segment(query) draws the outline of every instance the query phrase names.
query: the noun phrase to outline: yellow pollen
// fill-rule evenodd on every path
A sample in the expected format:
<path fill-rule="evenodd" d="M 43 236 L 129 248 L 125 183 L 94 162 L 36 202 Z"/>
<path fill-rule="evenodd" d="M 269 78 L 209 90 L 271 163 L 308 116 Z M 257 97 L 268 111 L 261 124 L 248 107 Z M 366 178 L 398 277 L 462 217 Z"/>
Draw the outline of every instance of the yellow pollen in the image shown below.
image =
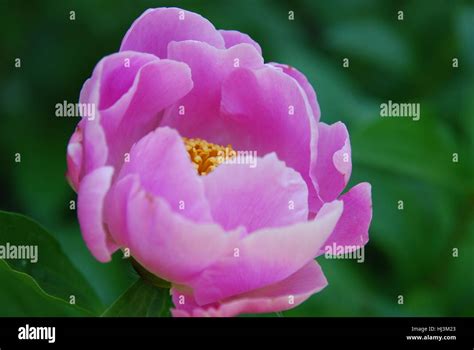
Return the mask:
<path fill-rule="evenodd" d="M 196 138 L 187 138 L 183 137 L 186 149 L 195 168 L 199 175 L 206 175 L 208 174 L 227 159 L 235 157 L 236 153 L 230 144 L 225 147 L 216 144 L 210 143 L 202 139 Z"/>

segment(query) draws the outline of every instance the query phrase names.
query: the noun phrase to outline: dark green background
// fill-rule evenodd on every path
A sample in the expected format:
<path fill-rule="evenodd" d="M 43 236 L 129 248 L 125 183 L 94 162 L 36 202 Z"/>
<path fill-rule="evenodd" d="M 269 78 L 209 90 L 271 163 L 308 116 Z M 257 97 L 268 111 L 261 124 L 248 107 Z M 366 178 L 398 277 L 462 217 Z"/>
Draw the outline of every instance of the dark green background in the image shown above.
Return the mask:
<path fill-rule="evenodd" d="M 265 60 L 289 64 L 304 72 L 316 88 L 324 122 L 344 121 L 350 130 L 353 154 L 353 174 L 350 185 L 366 180 L 373 185 L 373 218 L 365 262 L 320 259 L 330 285 L 301 306 L 282 315 L 327 316 L 474 316 L 474 187 L 473 183 L 474 145 L 474 7 L 473 1 L 381 1 L 377 0 L 225 1 L 60 1 L 1 1 L 0 10 L 1 35 L 0 96 L 1 115 L 0 134 L 0 209 L 22 213 L 35 219 L 53 233 L 65 253 L 89 282 L 98 298 L 95 309 L 102 312 L 137 278 L 126 262 L 116 256 L 113 263 L 102 265 L 91 257 L 81 239 L 75 212 L 69 209 L 69 201 L 76 197 L 64 178 L 66 146 L 77 120 L 55 117 L 55 104 L 78 99 L 80 88 L 99 59 L 118 50 L 122 37 L 135 18 L 149 7 L 177 6 L 200 13 L 218 28 L 239 30 L 250 34 L 262 47 Z M 14 297 L 22 305 L 42 303 L 36 292 L 20 295 L 28 287 L 21 287 L 0 273 L 0 305 L 0 315 L 25 315 L 46 313 L 25 308 L 6 308 Z M 388 101 L 421 103 L 421 120 L 416 122 L 406 118 L 380 118 L 380 104 Z M 23 61 L 20 70 L 13 66 L 17 56 Z M 21 153 L 22 163 L 14 163 L 14 153 Z M 404 21 L 397 21 L 398 10 L 404 10 Z M 343 68 L 342 59 L 350 58 L 350 68 Z M 295 21 L 288 21 L 288 11 L 295 11 Z M 452 68 L 452 58 L 459 58 L 459 68 Z M 452 163 L 452 153 L 459 153 L 459 163 Z M 69 21 L 70 10 L 76 11 L 76 21 Z M 404 200 L 404 210 L 397 210 L 398 200 Z M 452 257 L 453 248 L 459 248 L 459 258 Z M 397 304 L 398 295 L 404 295 L 404 305 Z"/>

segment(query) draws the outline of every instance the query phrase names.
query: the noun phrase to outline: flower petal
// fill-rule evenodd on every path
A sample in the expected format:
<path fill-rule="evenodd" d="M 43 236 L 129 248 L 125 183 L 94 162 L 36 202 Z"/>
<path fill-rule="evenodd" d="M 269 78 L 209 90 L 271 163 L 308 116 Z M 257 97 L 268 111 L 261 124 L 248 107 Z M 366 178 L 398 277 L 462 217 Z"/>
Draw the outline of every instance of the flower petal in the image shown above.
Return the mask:
<path fill-rule="evenodd" d="M 270 63 L 271 65 L 282 69 L 284 73 L 285 73 L 294 78 L 299 84 L 305 92 L 312 109 L 314 118 L 317 123 L 320 119 L 320 108 L 317 99 L 316 93 L 314 89 L 310 83 L 307 79 L 305 75 L 292 66 L 276 63 Z"/>
<path fill-rule="evenodd" d="M 228 49 L 220 50 L 205 43 L 193 41 L 172 42 L 168 48 L 169 58 L 186 63 L 191 68 L 194 86 L 191 92 L 172 107 L 168 109 L 163 118 L 162 125 L 170 126 L 178 130 L 181 135 L 188 137 L 198 137 L 214 143 L 224 144 L 229 126 L 220 115 L 221 95 L 222 83 L 229 74 L 240 67 L 249 67 L 254 68 L 263 66 L 263 59 L 254 47 L 248 44 L 240 44 Z"/>
<path fill-rule="evenodd" d="M 225 47 L 228 48 L 232 47 L 239 44 L 244 43 L 250 44 L 255 47 L 260 54 L 262 54 L 262 50 L 259 44 L 255 41 L 248 35 L 234 30 L 219 30 L 219 32 L 222 36 L 225 42 Z"/>
<path fill-rule="evenodd" d="M 352 188 L 339 198 L 344 202 L 344 211 L 333 232 L 325 243 L 319 254 L 323 254 L 325 251 L 324 247 L 332 247 L 334 243 L 337 246 L 343 246 L 347 252 L 355 250 L 364 245 L 368 242 L 368 231 L 372 217 L 372 210 L 371 187 L 370 183 L 360 183 Z"/>
<path fill-rule="evenodd" d="M 92 76 L 88 83 L 91 89 L 97 89 L 100 94 L 91 96 L 96 96 L 97 100 L 91 102 L 96 102 L 98 109 L 102 111 L 111 107 L 119 101 L 130 89 L 134 83 L 137 75 L 142 68 L 149 63 L 154 62 L 159 62 L 159 59 L 153 55 L 137 52 L 127 51 L 109 55 L 100 60 L 95 68 Z"/>
<path fill-rule="evenodd" d="M 267 313 L 287 310 L 297 306 L 306 300 L 312 295 L 320 291 L 327 285 L 327 281 L 320 267 L 316 261 L 311 261 L 292 275 L 285 279 L 275 284 L 247 293 L 242 294 L 219 303 L 214 304 L 210 306 L 199 307 L 192 298 L 192 296 L 184 295 L 177 290 L 173 290 L 173 297 L 175 308 L 171 310 L 174 317 L 185 317 L 194 316 L 201 317 L 205 316 L 222 317 L 232 317 L 240 314 L 257 313 Z"/>
<path fill-rule="evenodd" d="M 97 120 L 92 120 L 82 119 L 78 124 L 75 131 L 69 141 L 67 149 L 67 170 L 66 175 L 73 189 L 77 191 L 84 176 L 101 167 L 106 165 L 108 154 L 108 148 L 105 134 L 101 126 Z"/>
<path fill-rule="evenodd" d="M 337 123 L 330 125 L 323 123 L 319 123 L 319 132 L 317 161 L 312 170 L 312 176 L 316 179 L 319 196 L 323 202 L 329 202 L 337 198 L 348 183 L 351 173 L 352 168 L 351 157 L 351 150 L 348 131 L 345 125 L 338 121 Z"/>
<path fill-rule="evenodd" d="M 262 228 L 279 227 L 306 221 L 308 217 L 308 193 L 306 184 L 299 174 L 277 159 L 276 155 L 272 153 L 261 159 L 251 155 L 252 159 L 240 156 L 226 160 L 244 163 L 249 160 L 254 160 L 248 164 L 221 164 L 212 172 L 203 178 L 207 198 L 210 204 L 214 221 L 220 224 L 227 230 L 233 229 L 241 225 L 245 226 L 248 233 Z"/>
<path fill-rule="evenodd" d="M 305 94 L 295 79 L 272 67 L 266 65 L 264 68 L 251 70 L 247 69 L 239 69 L 230 74 L 223 84 L 222 91 L 221 123 L 225 123 L 226 128 L 220 135 L 237 150 L 256 150 L 260 156 L 273 152 L 277 153 L 278 158 L 300 173 L 307 184 L 309 192 L 309 206 L 312 211 L 318 199 L 313 181 L 310 176 L 310 166 L 316 163 L 317 127 Z"/>
<path fill-rule="evenodd" d="M 66 176 L 73 189 L 77 192 L 79 187 L 79 183 L 82 167 L 83 156 L 82 137 L 82 132 L 77 128 L 71 137 L 67 147 L 67 169 Z"/>
<path fill-rule="evenodd" d="M 343 204 L 338 200 L 323 206 L 314 220 L 310 222 L 301 223 L 281 228 L 263 229 L 248 235 L 239 241 L 237 245 L 216 263 L 208 268 L 187 285 L 193 288 L 196 301 L 200 305 L 204 305 L 257 289 L 281 281 L 294 273 L 316 257 L 321 247 L 333 230 L 343 210 Z"/>
<path fill-rule="evenodd" d="M 91 79 L 88 83 L 88 90 L 92 89 L 94 85 L 98 85 L 97 89 L 101 91 L 94 102 L 99 106 L 100 121 L 105 133 L 109 150 L 107 163 L 119 169 L 122 164 L 125 155 L 133 144 L 149 132 L 155 129 L 160 123 L 162 111 L 188 93 L 192 87 L 191 73 L 189 67 L 183 63 L 166 60 L 160 60 L 152 55 L 135 52 L 124 51 L 104 58 L 97 66 Z"/>
<path fill-rule="evenodd" d="M 204 191 L 204 186 L 201 178 L 197 173 L 190 160 L 182 138 L 175 130 L 163 126 L 145 136 L 136 144 L 132 148 L 130 152 L 130 161 L 124 164 L 118 177 L 118 181 L 130 174 L 139 174 L 141 185 L 145 191 L 166 200 L 172 210 L 197 222 L 211 222 L 211 212 Z"/>
<path fill-rule="evenodd" d="M 106 163 L 108 152 L 108 148 L 104 131 L 100 124 L 96 120 L 92 121 L 84 119 L 79 124 L 79 128 L 82 128 L 83 140 L 83 166 L 80 179 L 95 170 L 107 164 Z"/>
<path fill-rule="evenodd" d="M 145 11 L 139 18 L 135 20 L 131 27 L 126 34 L 121 44 L 120 51 L 130 50 L 151 53 L 161 58 L 166 58 L 168 44 L 173 41 L 194 40 L 207 43 L 217 48 L 224 48 L 224 41 L 222 37 L 212 24 L 212 23 L 198 14 L 177 8 L 157 8 Z"/>
<path fill-rule="evenodd" d="M 241 229 L 226 233 L 219 225 L 206 223 L 197 223 L 173 211 L 165 200 L 140 189 L 130 195 L 127 205 L 127 227 L 130 245 L 129 246 L 131 254 L 138 262 L 148 270 L 158 276 L 174 283 L 187 284 L 189 280 L 217 261 L 221 257 L 235 246 L 238 237 L 242 234 Z"/>
<path fill-rule="evenodd" d="M 75 189 L 83 176 L 104 165 L 112 165 L 118 170 L 131 146 L 150 131 L 155 129 L 160 122 L 163 110 L 186 94 L 192 87 L 191 72 L 185 64 L 168 60 L 160 60 L 154 55 L 128 51 L 113 54 L 102 59 L 95 68 L 91 78 L 86 81 L 81 91 L 80 104 L 92 104 L 96 115 L 92 119 L 85 118 L 80 121 L 71 139 L 68 157 L 68 178 Z"/>
<path fill-rule="evenodd" d="M 104 213 L 105 221 L 109 229 L 110 235 L 117 244 L 122 247 L 130 247 L 130 238 L 128 233 L 127 214 L 127 205 L 131 196 L 139 190 L 139 175 L 135 174 L 133 175 L 129 175 L 117 181 L 116 180 L 106 195 Z"/>
<path fill-rule="evenodd" d="M 117 248 L 116 244 L 114 243 L 104 227 L 103 219 L 104 199 L 107 192 L 110 186 L 112 177 L 114 171 L 112 167 L 102 167 L 93 171 L 84 177 L 80 185 L 78 195 L 78 216 L 82 234 L 87 246 L 97 260 L 104 262 L 110 261 L 111 255 Z"/>

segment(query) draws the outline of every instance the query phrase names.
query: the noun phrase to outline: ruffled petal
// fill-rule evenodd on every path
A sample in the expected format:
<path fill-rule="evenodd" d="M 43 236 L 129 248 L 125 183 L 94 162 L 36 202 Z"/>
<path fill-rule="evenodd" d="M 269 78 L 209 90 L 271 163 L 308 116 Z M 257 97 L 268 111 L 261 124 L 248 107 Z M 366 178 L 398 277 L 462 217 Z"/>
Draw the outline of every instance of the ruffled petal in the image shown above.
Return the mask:
<path fill-rule="evenodd" d="M 111 107 L 119 101 L 130 89 L 133 85 L 137 75 L 141 69 L 149 63 L 154 62 L 159 62 L 159 59 L 153 55 L 130 51 L 115 53 L 104 57 L 97 65 L 90 80 L 87 83 L 91 85 L 89 89 L 99 90 L 99 95 L 90 95 L 98 99 L 90 101 L 96 103 L 99 110 L 103 111 Z M 86 97 L 82 95 L 83 99 Z"/>
<path fill-rule="evenodd" d="M 262 50 L 259 44 L 255 41 L 248 35 L 234 30 L 219 30 L 219 31 L 223 38 L 225 42 L 225 48 L 229 48 L 242 43 L 246 43 L 251 45 L 255 47 L 260 54 L 262 54 Z"/>
<path fill-rule="evenodd" d="M 83 177 L 95 169 L 105 165 L 112 165 L 118 171 L 127 156 L 131 146 L 149 132 L 157 127 L 160 123 L 163 110 L 174 103 L 187 93 L 192 87 L 191 72 L 185 64 L 168 60 L 160 60 L 154 55 L 127 51 L 110 55 L 102 59 L 95 68 L 92 77 L 87 80 L 81 91 L 80 104 L 92 104 L 96 114 L 92 120 L 84 118 L 79 123 L 70 141 L 70 146 L 68 152 L 68 178 L 75 189 Z"/>
<path fill-rule="evenodd" d="M 172 210 L 197 222 L 211 222 L 212 220 L 210 208 L 204 192 L 204 186 L 201 178 L 197 173 L 190 160 L 182 138 L 175 130 L 163 126 L 145 136 L 136 144 L 132 148 L 130 152 L 130 161 L 124 164 L 118 177 L 118 181 L 130 174 L 138 174 L 142 188 L 149 193 L 166 200 Z"/>
<path fill-rule="evenodd" d="M 214 143 L 222 144 L 226 143 L 226 137 L 229 132 L 227 120 L 220 115 L 222 85 L 225 78 L 240 67 L 258 68 L 263 66 L 263 59 L 255 48 L 248 44 L 240 44 L 228 49 L 220 50 L 205 43 L 193 41 L 173 42 L 168 47 L 169 58 L 186 63 L 191 69 L 194 86 L 191 92 L 172 107 L 167 110 L 163 118 L 162 125 L 166 125 L 177 129 L 181 135 L 188 137 L 198 137 Z"/>
<path fill-rule="evenodd" d="M 106 165 L 108 154 L 108 147 L 104 131 L 101 125 L 95 120 L 91 121 L 84 119 L 80 122 L 79 128 L 82 128 L 83 139 L 82 144 L 83 149 L 82 153 L 83 159 L 83 165 L 81 173 L 80 180 L 93 171 Z"/>
<path fill-rule="evenodd" d="M 105 133 L 108 147 L 107 163 L 119 169 L 131 146 L 142 137 L 157 127 L 161 120 L 162 111 L 188 93 L 192 87 L 191 73 L 189 67 L 183 63 L 166 60 L 160 60 L 153 55 L 135 52 L 125 51 L 108 56 L 99 62 L 91 78 L 84 89 L 83 98 L 93 98 L 90 102 L 95 103 L 98 107 L 100 123 Z M 94 94 L 89 91 L 100 90 L 100 94 Z M 83 119 L 82 123 L 89 121 Z"/>
<path fill-rule="evenodd" d="M 105 223 L 107 224 L 111 236 L 118 245 L 122 247 L 130 247 L 130 238 L 128 233 L 127 214 L 127 206 L 130 199 L 139 189 L 140 183 L 138 174 L 129 175 L 115 182 L 108 192 L 105 199 L 106 204 L 104 210 Z"/>
<path fill-rule="evenodd" d="M 316 257 L 322 246 L 332 232 L 343 210 L 343 205 L 341 201 L 334 201 L 323 206 L 314 220 L 310 222 L 301 223 L 281 228 L 263 229 L 246 236 L 239 241 L 237 245 L 216 263 L 209 267 L 200 275 L 188 284 L 194 291 L 195 299 L 199 305 L 205 305 L 276 283 L 290 276 Z"/>
<path fill-rule="evenodd" d="M 221 164 L 212 172 L 203 178 L 207 198 L 210 204 L 214 221 L 220 224 L 227 230 L 233 229 L 241 225 L 245 226 L 248 233 L 264 228 L 279 227 L 307 221 L 308 215 L 308 193 L 306 184 L 299 174 L 277 159 L 276 155 L 272 153 L 262 158 L 243 156 L 238 156 L 225 160 L 229 162 L 239 162 L 244 164 Z"/>
<path fill-rule="evenodd" d="M 314 118 L 317 123 L 320 119 L 320 109 L 316 93 L 313 87 L 304 74 L 299 71 L 295 68 L 291 66 L 277 63 L 270 63 L 271 65 L 279 68 L 283 70 L 283 72 L 294 78 L 299 84 L 305 92 L 312 109 Z"/>
<path fill-rule="evenodd" d="M 82 138 L 82 133 L 79 128 L 75 130 L 69 141 L 67 148 L 67 169 L 66 176 L 69 182 L 73 189 L 77 192 L 79 186 L 79 182 L 81 174 L 82 166 L 83 155 Z"/>
<path fill-rule="evenodd" d="M 198 274 L 214 263 L 235 246 L 238 239 L 242 234 L 242 230 L 226 232 L 217 224 L 199 223 L 188 219 L 172 210 L 166 200 L 146 192 L 138 186 L 131 186 L 136 191 L 128 196 L 127 208 L 126 212 L 127 234 L 131 255 L 143 266 L 148 270 L 158 276 L 173 283 L 186 284 Z"/>
<path fill-rule="evenodd" d="M 325 248 L 329 247 L 332 249 L 334 245 L 344 247 L 346 252 L 350 252 L 364 246 L 368 241 L 368 231 L 372 217 L 372 210 L 371 187 L 370 183 L 360 183 L 352 188 L 339 198 L 344 202 L 344 211 L 333 232 L 325 243 L 319 254 L 325 253 Z"/>
<path fill-rule="evenodd" d="M 313 181 L 310 176 L 310 164 L 315 164 L 317 143 L 317 126 L 312 115 L 312 111 L 304 92 L 295 79 L 273 67 L 263 65 L 263 60 L 254 47 L 247 44 L 239 44 L 226 50 L 218 50 L 206 44 L 197 42 L 181 42 L 169 44 L 169 58 L 188 63 L 193 73 L 194 88 L 188 95 L 165 113 L 162 123 L 177 129 L 183 136 L 201 138 L 211 142 L 223 145 L 231 144 L 235 150 L 256 152 L 261 156 L 275 151 L 279 158 L 302 175 L 308 185 L 310 207 L 315 211 L 318 198 Z"/>
<path fill-rule="evenodd" d="M 222 88 L 222 105 L 220 121 L 226 125 L 225 131 L 218 136 L 238 150 L 255 150 L 261 156 L 275 151 L 279 159 L 284 161 L 287 165 L 300 173 L 307 184 L 309 192 L 309 201 L 310 211 L 314 209 L 318 199 L 313 180 L 310 175 L 310 167 L 316 163 L 317 127 L 305 94 L 295 79 L 272 67 L 267 66 L 257 70 L 240 69 L 233 72 L 225 81 Z"/>
<path fill-rule="evenodd" d="M 351 173 L 352 168 L 351 157 L 351 150 L 348 131 L 345 125 L 338 121 L 337 123 L 330 125 L 323 123 L 319 123 L 319 135 L 318 142 L 317 161 L 312 170 L 312 176 L 316 179 L 319 198 L 324 202 L 329 202 L 337 198 L 348 183 Z"/>
<path fill-rule="evenodd" d="M 110 261 L 111 254 L 118 248 L 107 232 L 103 222 L 104 198 L 110 186 L 112 177 L 114 171 L 112 167 L 102 167 L 92 171 L 89 175 L 85 176 L 80 184 L 78 195 L 78 216 L 81 230 L 85 243 L 96 259 L 102 262 Z"/>
<path fill-rule="evenodd" d="M 224 48 L 224 41 L 221 35 L 209 21 L 198 14 L 177 8 L 158 8 L 145 11 L 139 18 L 135 20 L 131 27 L 126 34 L 121 44 L 120 51 L 130 50 L 150 53 L 162 58 L 166 58 L 168 44 L 173 41 L 194 40 L 207 43 L 217 48 Z"/>
<path fill-rule="evenodd" d="M 275 284 L 243 294 L 237 296 L 209 306 L 205 306 L 201 307 L 193 300 L 192 295 L 187 295 L 175 289 L 173 291 L 173 299 L 175 307 L 172 311 L 173 317 L 232 317 L 240 314 L 259 313 L 267 313 L 287 310 L 297 306 L 306 300 L 312 295 L 320 291 L 327 285 L 327 281 L 320 267 L 316 261 L 311 261 L 295 273 L 287 278 Z"/>

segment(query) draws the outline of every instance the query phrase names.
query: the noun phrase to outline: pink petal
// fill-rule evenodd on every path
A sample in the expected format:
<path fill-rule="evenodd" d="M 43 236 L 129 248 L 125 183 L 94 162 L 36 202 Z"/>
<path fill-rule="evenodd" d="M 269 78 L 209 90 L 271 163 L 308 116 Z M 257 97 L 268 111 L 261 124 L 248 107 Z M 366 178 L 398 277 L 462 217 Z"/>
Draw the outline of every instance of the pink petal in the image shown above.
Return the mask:
<path fill-rule="evenodd" d="M 145 136 L 136 144 L 132 148 L 130 152 L 130 161 L 124 164 L 119 175 L 118 180 L 130 174 L 138 174 L 143 189 L 149 193 L 166 200 L 173 211 L 197 222 L 211 222 L 211 211 L 204 192 L 204 186 L 201 178 L 197 173 L 190 159 L 181 136 L 173 129 L 165 127 L 159 128 Z"/>
<path fill-rule="evenodd" d="M 306 184 L 299 174 L 277 159 L 276 155 L 272 153 L 262 158 L 254 158 L 253 168 L 251 164 L 221 164 L 212 172 L 203 178 L 207 198 L 210 204 L 214 221 L 220 224 L 227 230 L 234 229 L 243 224 L 249 233 L 262 228 L 279 227 L 306 221 L 308 217 L 308 193 Z M 244 162 L 247 158 L 233 158 Z"/>
<path fill-rule="evenodd" d="M 194 316 L 201 317 L 205 316 L 222 317 L 232 317 L 240 314 L 257 313 L 267 313 L 287 310 L 297 306 L 306 300 L 312 295 L 320 291 L 327 285 L 327 281 L 320 267 L 316 261 L 311 261 L 299 270 L 287 278 L 275 284 L 243 294 L 237 296 L 209 306 L 199 307 L 195 302 L 190 295 L 184 295 L 177 290 L 173 290 L 173 300 L 176 308 L 171 310 L 174 317 L 185 317 Z"/>
<path fill-rule="evenodd" d="M 368 241 L 368 231 L 372 217 L 372 210 L 371 187 L 370 183 L 360 183 L 352 188 L 339 198 L 344 202 L 344 211 L 333 232 L 325 243 L 320 252 L 322 255 L 325 251 L 325 247 L 341 246 L 345 248 L 347 252 L 355 250 L 365 245 Z"/>
<path fill-rule="evenodd" d="M 123 54 L 113 54 L 102 59 L 95 67 L 91 78 L 87 79 L 81 90 L 79 103 L 92 105 L 95 113 L 94 119 L 84 118 L 80 121 L 69 143 L 68 152 L 68 177 L 74 188 L 78 188 L 79 183 L 83 176 L 106 164 L 109 157 L 109 148 L 107 144 L 108 132 L 104 128 L 104 124 L 118 124 L 122 117 L 121 113 L 112 113 L 108 117 L 103 115 L 104 109 L 114 105 L 131 87 L 138 71 L 144 64 L 154 60 L 158 60 L 155 56 L 141 53 L 127 53 Z M 130 60 L 127 68 L 125 59 Z M 99 121 L 105 117 L 106 123 Z"/>
<path fill-rule="evenodd" d="M 110 261 L 111 255 L 117 248 L 116 244 L 112 240 L 104 227 L 103 220 L 104 198 L 110 186 L 112 177 L 114 171 L 112 167 L 102 167 L 92 171 L 89 175 L 85 176 L 80 184 L 78 195 L 78 216 L 82 234 L 87 246 L 97 260 L 104 262 Z"/>
<path fill-rule="evenodd" d="M 319 196 L 323 202 L 328 202 L 337 198 L 348 183 L 351 173 L 352 168 L 351 157 L 351 150 L 348 131 L 343 123 L 339 122 L 331 125 L 323 123 L 319 123 L 318 154 L 316 163 L 312 170 L 313 178 L 316 179 Z"/>
<path fill-rule="evenodd" d="M 124 113 L 122 119 L 115 132 L 110 132 L 109 142 L 111 150 L 110 160 L 113 165 L 123 160 L 123 154 L 129 150 L 132 145 L 149 132 L 157 127 L 160 123 L 161 111 L 174 103 L 189 92 L 192 88 L 191 71 L 185 64 L 168 60 L 162 60 L 153 62 L 144 66 L 138 73 L 133 86 L 123 98 L 122 102 L 128 100 L 126 109 L 121 106 L 116 105 L 106 112 L 112 114 Z"/>
<path fill-rule="evenodd" d="M 248 35 L 234 30 L 219 30 L 219 32 L 222 36 L 225 42 L 225 48 L 229 48 L 242 43 L 246 43 L 251 45 L 255 47 L 260 54 L 262 54 L 262 50 L 259 44 L 255 41 Z"/>
<path fill-rule="evenodd" d="M 95 84 L 92 77 L 89 77 L 84 83 L 81 89 L 80 94 L 79 101 L 82 103 L 95 103 L 99 101 L 100 95 L 100 84 Z M 94 71 L 93 76 L 99 74 L 101 73 L 96 73 L 97 68 L 98 69 L 102 69 L 102 66 L 98 64 L 94 69 Z"/>
<path fill-rule="evenodd" d="M 314 258 L 335 227 L 343 209 L 343 204 L 339 200 L 323 205 L 314 221 L 296 224 L 282 228 L 262 229 L 246 236 L 218 262 L 208 268 L 199 276 L 187 284 L 193 288 L 196 301 L 200 305 L 205 305 L 272 284 L 276 283 L 290 276 Z"/>
<path fill-rule="evenodd" d="M 131 196 L 135 194 L 139 189 L 139 175 L 135 174 L 133 175 L 129 175 L 115 182 L 108 192 L 105 199 L 105 206 L 104 211 L 105 221 L 108 226 L 110 234 L 115 242 L 122 247 L 130 247 L 130 240 L 127 228 L 128 227 L 127 218 L 127 205 Z"/>
<path fill-rule="evenodd" d="M 130 51 L 117 53 L 107 56 L 100 61 L 94 70 L 93 76 L 89 84 L 97 84 L 99 92 L 98 106 L 99 110 L 106 110 L 118 102 L 130 89 L 134 83 L 137 75 L 141 69 L 149 63 L 154 62 L 159 62 L 159 59 L 153 55 Z"/>
<path fill-rule="evenodd" d="M 222 114 L 220 118 L 221 122 L 226 125 L 225 131 L 220 133 L 220 137 L 225 140 L 225 144 L 230 143 L 236 150 L 256 150 L 260 156 L 273 152 L 277 153 L 278 158 L 300 173 L 307 184 L 309 192 L 309 205 L 312 212 L 318 199 L 310 173 L 310 166 L 316 163 L 317 127 L 304 91 L 294 79 L 273 67 L 267 66 L 256 70 L 243 69 L 235 70 L 224 82 L 222 89 Z"/>
<path fill-rule="evenodd" d="M 83 157 L 83 165 L 80 179 L 95 170 L 105 165 L 108 154 L 108 148 L 105 134 L 103 129 L 96 119 L 92 121 L 84 119 L 79 123 L 79 127 L 82 128 L 83 139 L 82 144 L 83 149 L 82 153 Z"/>
<path fill-rule="evenodd" d="M 160 60 L 154 55 L 125 51 L 107 57 L 100 61 L 94 71 L 92 78 L 86 83 L 81 96 L 84 102 L 95 103 L 99 108 L 99 119 L 105 133 L 108 147 L 107 163 L 119 169 L 127 153 L 132 145 L 149 132 L 155 129 L 160 123 L 162 111 L 188 93 L 192 86 L 191 73 L 189 67 L 183 63 L 166 60 Z M 91 121 L 84 120 L 80 123 L 89 122 L 98 122 L 97 120 Z M 91 92 L 99 90 L 99 94 Z"/>
<path fill-rule="evenodd" d="M 174 283 L 187 284 L 189 280 L 214 263 L 226 253 L 230 251 L 235 247 L 238 237 L 242 234 L 241 230 L 226 233 L 219 225 L 206 223 L 196 223 L 173 211 L 165 200 L 142 190 L 139 190 L 129 196 L 127 206 L 127 228 L 130 245 L 129 246 L 131 254 L 139 263 L 151 272 L 164 279 Z"/>
<path fill-rule="evenodd" d="M 176 8 L 158 8 L 145 11 L 139 18 L 135 20 L 131 27 L 126 34 L 121 44 L 120 51 L 130 50 L 151 53 L 161 58 L 166 58 L 168 44 L 173 41 L 194 40 L 207 43 L 217 48 L 224 48 L 224 41 L 222 37 L 212 24 L 206 19 L 195 13 Z"/>
<path fill-rule="evenodd" d="M 155 55 L 127 51 L 110 55 L 102 59 L 95 68 L 91 78 L 86 81 L 81 91 L 80 103 L 94 105 L 96 114 L 93 120 L 85 118 L 79 122 L 75 135 L 71 139 L 68 160 L 68 176 L 75 189 L 83 176 L 103 165 L 113 165 L 116 169 L 120 168 L 125 155 L 133 144 L 150 131 L 156 128 L 160 122 L 163 109 L 174 103 L 188 92 L 192 87 L 191 72 L 185 64 L 166 60 L 159 60 Z"/>
<path fill-rule="evenodd" d="M 82 143 L 82 133 L 80 129 L 77 129 L 71 137 L 67 147 L 67 171 L 66 176 L 69 182 L 73 189 L 77 192 L 79 185 L 80 176 L 82 169 L 83 152 Z"/>
<path fill-rule="evenodd" d="M 307 79 L 304 74 L 299 71 L 295 68 L 291 66 L 277 63 L 269 63 L 274 66 L 281 68 L 283 72 L 294 78 L 299 84 L 305 92 L 312 109 L 314 118 L 317 123 L 320 119 L 320 109 L 315 91 L 311 84 Z"/>
<path fill-rule="evenodd" d="M 175 309 L 171 309 L 173 316 L 188 317 L 192 315 L 194 310 L 204 312 L 204 308 L 201 308 L 196 302 L 192 294 L 192 290 L 184 286 L 178 285 L 173 285 L 170 291 L 173 303 L 175 305 Z M 214 302 L 213 306 L 217 306 L 218 304 Z"/>
<path fill-rule="evenodd" d="M 254 68 L 263 66 L 263 59 L 254 47 L 248 44 L 240 44 L 228 49 L 220 50 L 205 43 L 193 41 L 172 42 L 168 48 L 169 58 L 186 63 L 191 69 L 194 86 L 193 90 L 165 113 L 162 124 L 170 126 L 178 130 L 181 135 L 188 137 L 198 137 L 214 143 L 226 142 L 226 136 L 229 132 L 227 120 L 220 116 L 221 96 L 222 84 L 225 78 L 239 67 L 247 67 Z"/>

